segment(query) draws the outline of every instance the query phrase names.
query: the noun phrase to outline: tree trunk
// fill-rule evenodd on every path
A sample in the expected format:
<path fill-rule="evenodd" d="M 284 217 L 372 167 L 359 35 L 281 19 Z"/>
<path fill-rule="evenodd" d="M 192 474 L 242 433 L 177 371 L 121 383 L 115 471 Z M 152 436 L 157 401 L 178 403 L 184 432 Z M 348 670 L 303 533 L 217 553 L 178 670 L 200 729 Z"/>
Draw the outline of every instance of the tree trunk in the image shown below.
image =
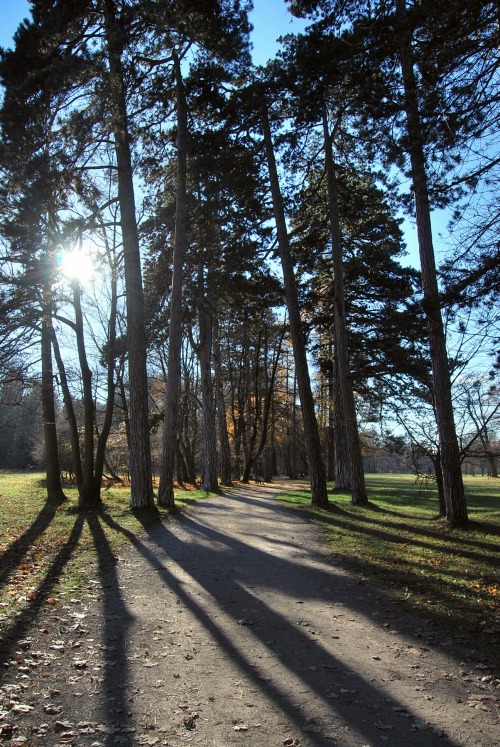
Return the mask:
<path fill-rule="evenodd" d="M 335 351 L 337 363 L 337 385 L 340 391 L 345 426 L 346 442 L 350 467 L 352 503 L 358 505 L 366 505 L 368 501 L 364 475 L 364 471 L 350 368 L 346 317 L 345 309 L 341 229 L 339 214 L 335 168 L 326 105 L 324 103 L 322 112 L 325 156 L 327 179 L 330 227 L 332 242 L 333 284 L 334 292 L 334 329 Z"/>
<path fill-rule="evenodd" d="M 54 331 L 52 327 L 51 331 L 52 337 L 52 346 L 57 365 L 65 412 L 70 435 L 73 472 L 79 495 L 83 484 L 83 475 L 78 426 L 76 415 L 73 404 L 73 399 L 70 390 L 66 370 L 57 339 Z"/>
<path fill-rule="evenodd" d="M 204 490 L 208 492 L 218 492 L 217 465 L 217 455 L 215 399 L 212 375 L 212 319 L 206 307 L 206 299 L 204 273 L 203 265 L 198 267 L 199 321 L 199 333 L 200 337 L 198 349 L 200 368 L 201 390 L 202 396 L 202 418 L 203 472 L 202 485 Z"/>
<path fill-rule="evenodd" d="M 311 386 L 296 282 L 285 217 L 284 209 L 276 163 L 267 107 L 265 101 L 262 107 L 262 124 L 277 234 L 290 326 L 291 335 L 303 421 L 305 440 L 311 484 L 312 505 L 323 507 L 328 506 L 328 499 L 325 470 L 322 458 L 322 452 Z"/>
<path fill-rule="evenodd" d="M 188 135 L 187 110 L 180 60 L 174 51 L 173 56 L 175 73 L 178 135 L 177 140 L 177 175 L 175 229 L 171 301 L 169 328 L 168 366 L 165 399 L 165 411 L 162 458 L 158 499 L 159 505 L 170 508 L 175 506 L 173 489 L 178 408 L 181 374 L 182 314 L 183 267 L 187 240 L 186 230 L 187 208 L 187 177 L 186 170 Z"/>
<path fill-rule="evenodd" d="M 444 488 L 440 454 L 440 450 L 438 449 L 436 457 L 434 464 L 434 468 L 436 481 L 436 485 L 438 493 L 439 517 L 444 518 L 446 515 L 446 505 L 444 493 Z"/>
<path fill-rule="evenodd" d="M 347 445 L 347 438 L 345 428 L 345 422 L 343 406 L 340 389 L 337 383 L 338 379 L 338 364 L 335 358 L 333 370 L 334 390 L 334 430 L 335 452 L 335 492 L 352 492 L 351 488 L 352 486 L 350 463 Z"/>
<path fill-rule="evenodd" d="M 223 377 L 220 344 L 218 319 L 215 316 L 213 329 L 214 333 L 213 346 L 214 370 L 216 405 L 220 451 L 220 467 L 221 485 L 228 487 L 232 486 L 232 470 L 230 444 L 228 434 L 225 402 L 223 382 Z"/>
<path fill-rule="evenodd" d="M 43 311 L 41 335 L 41 399 L 44 435 L 46 470 L 46 481 L 47 497 L 48 501 L 61 502 L 66 500 L 61 483 L 57 436 L 52 358 L 52 321 L 50 308 L 47 306 Z"/>
<path fill-rule="evenodd" d="M 133 175 L 125 91 L 121 61 L 120 29 L 113 0 L 104 0 L 105 22 L 110 73 L 110 93 L 113 106 L 113 129 L 118 171 L 118 188 L 124 260 L 127 318 L 127 333 L 130 394 L 130 448 L 131 508 L 147 508 L 154 505 L 152 482 L 151 455 L 149 424 L 148 391 L 144 303 L 140 254 L 136 215 Z"/>
<path fill-rule="evenodd" d="M 94 426 L 95 406 L 92 389 L 92 373 L 88 364 L 85 345 L 83 315 L 81 305 L 81 290 L 79 282 L 76 278 L 73 282 L 73 288 L 75 315 L 75 327 L 78 356 L 82 382 L 84 417 L 83 450 L 83 479 L 79 494 L 79 507 L 85 510 L 98 508 L 101 504 L 100 491 L 102 485 L 96 485 L 94 479 Z"/>
<path fill-rule="evenodd" d="M 109 329 L 106 351 L 106 362 L 107 392 L 104 422 L 100 433 L 98 437 L 95 460 L 95 481 L 96 485 L 101 486 L 104 471 L 106 446 L 111 429 L 113 417 L 115 396 L 115 381 L 114 374 L 116 350 L 116 330 L 117 308 L 117 278 L 114 264 L 111 269 L 111 304 L 108 331 Z"/>
<path fill-rule="evenodd" d="M 455 428 L 450 376 L 444 329 L 441 312 L 433 243 L 423 137 L 418 100 L 417 87 L 411 43 L 412 35 L 407 16 L 405 0 L 396 0 L 396 6 L 400 60 L 403 79 L 410 159 L 411 165 L 424 301 L 423 306 L 427 321 L 433 380 L 434 400 L 440 447 L 444 495 L 446 507 L 446 519 L 450 526 L 466 526 L 468 518 L 462 478 L 459 448 Z"/>
<path fill-rule="evenodd" d="M 333 360 L 332 367 L 325 372 L 327 379 L 327 481 L 334 482 L 336 478 L 335 451 L 335 427 L 334 404 L 334 381 Z"/>

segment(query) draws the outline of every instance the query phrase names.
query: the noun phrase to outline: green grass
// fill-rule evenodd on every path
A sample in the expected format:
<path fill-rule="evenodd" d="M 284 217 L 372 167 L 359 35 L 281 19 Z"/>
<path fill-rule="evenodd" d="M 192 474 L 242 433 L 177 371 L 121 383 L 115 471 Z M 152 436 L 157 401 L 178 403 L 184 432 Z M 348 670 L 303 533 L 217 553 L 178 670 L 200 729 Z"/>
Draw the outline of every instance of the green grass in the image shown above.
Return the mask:
<path fill-rule="evenodd" d="M 500 624 L 500 480 L 466 477 L 465 484 L 471 528 L 450 530 L 437 516 L 437 494 L 435 488 L 416 485 L 411 475 L 367 475 L 370 507 L 352 506 L 348 493 L 331 495 L 331 510 L 318 510 L 310 508 L 310 492 L 305 490 L 280 495 L 277 499 L 299 507 L 326 529 L 325 536 L 334 558 L 372 583 L 386 590 L 414 613 L 472 641 L 495 647 L 499 656 Z"/>
<path fill-rule="evenodd" d="M 45 604 L 58 605 L 85 588 L 101 563 L 112 560 L 118 555 L 123 544 L 129 541 L 130 535 L 140 533 L 149 521 L 157 520 L 158 514 L 153 512 L 136 514 L 129 509 L 130 489 L 123 487 L 113 487 L 103 490 L 104 511 L 98 514 L 80 514 L 75 511 L 77 504 L 77 490 L 73 487 L 65 485 L 66 502 L 60 505 L 47 504 L 43 473 L 8 472 L 0 470 L 0 627 L 5 626 L 14 617 Z M 174 491 L 177 505 L 181 510 L 192 501 L 206 497 L 205 491 L 199 490 Z M 169 512 L 160 509 L 158 513 L 164 518 L 169 517 Z"/>
<path fill-rule="evenodd" d="M 331 510 L 312 510 L 309 489 L 279 495 L 278 499 L 302 511 L 322 525 L 334 559 L 361 574 L 367 581 L 384 589 L 414 613 L 476 643 L 480 642 L 500 656 L 500 482 L 483 478 L 465 478 L 471 526 L 468 530 L 449 529 L 437 516 L 437 496 L 434 488 L 415 485 L 413 478 L 405 475 L 368 475 L 370 507 L 353 507 L 347 494 L 331 495 Z M 4 628 L 24 615 L 34 614 L 44 604 L 61 605 L 84 589 L 97 574 L 100 565 L 115 561 L 122 546 L 156 517 L 152 515 L 137 515 L 128 508 L 130 494 L 128 488 L 112 487 L 103 491 L 104 512 L 88 515 L 75 513 L 77 497 L 75 488 L 66 488 L 67 502 L 58 506 L 46 503 L 42 473 L 0 472 L 0 625 Z M 204 491 L 176 491 L 176 503 L 180 508 L 207 496 Z M 168 511 L 159 511 L 163 518 L 168 518 Z"/>

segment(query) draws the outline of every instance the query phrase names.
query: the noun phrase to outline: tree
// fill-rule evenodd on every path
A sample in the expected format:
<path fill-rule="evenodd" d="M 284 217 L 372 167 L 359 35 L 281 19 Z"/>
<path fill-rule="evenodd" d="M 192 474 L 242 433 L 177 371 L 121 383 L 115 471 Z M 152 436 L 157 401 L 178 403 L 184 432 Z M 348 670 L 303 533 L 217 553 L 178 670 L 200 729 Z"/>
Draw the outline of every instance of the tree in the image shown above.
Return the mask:
<path fill-rule="evenodd" d="M 325 470 L 322 458 L 322 454 L 307 361 L 297 288 L 292 259 L 275 155 L 266 96 L 264 90 L 260 89 L 261 123 L 268 169 L 277 234 L 278 246 L 283 276 L 295 362 L 302 413 L 309 469 L 311 480 L 312 505 L 323 507 L 328 505 Z"/>
<path fill-rule="evenodd" d="M 186 164 L 188 141 L 187 108 L 179 56 L 174 51 L 173 56 L 174 63 L 178 134 L 177 139 L 177 174 L 175 228 L 169 332 L 168 372 L 165 402 L 164 439 L 158 498 L 159 505 L 171 508 L 175 507 L 173 488 L 178 408 L 177 407 L 180 383 L 180 358 L 182 327 L 182 292 L 183 282 L 182 278 L 187 238 L 187 204 L 187 181 Z"/>
<path fill-rule="evenodd" d="M 425 85 L 418 85 L 414 47 L 415 29 L 420 25 L 429 28 L 429 18 L 423 20 L 418 12 L 409 14 L 405 0 L 395 0 L 395 5 L 388 9 L 385 4 L 373 7 L 362 2 L 347 3 L 333 23 L 338 27 L 342 20 L 347 21 L 353 30 L 353 45 L 359 44 L 363 55 L 370 54 L 378 60 L 379 69 L 384 72 L 388 71 L 387 60 L 397 59 L 400 65 L 403 94 L 399 110 L 404 114 L 406 137 L 401 138 L 398 152 L 405 154 L 409 161 L 413 190 L 422 276 L 422 284 L 433 374 L 435 409 L 440 441 L 440 449 L 448 522 L 454 526 L 467 524 L 467 514 L 461 474 L 459 451 L 454 420 L 450 376 L 438 286 L 431 226 L 431 206 L 425 147 L 434 142 L 447 147 L 440 127 L 432 134 L 430 118 L 424 126 L 422 115 Z M 337 3 L 296 3 L 291 8 L 298 13 L 316 10 L 332 25 L 334 11 L 339 9 Z M 383 105 L 377 109 L 374 99 L 370 99 L 376 117 L 380 120 L 384 106 L 394 117 L 394 106 L 384 103 L 397 97 L 394 91 L 394 82 L 387 77 L 382 83 Z M 367 69 L 362 60 L 361 69 Z M 430 13 L 436 23 L 435 13 Z M 380 96 L 380 84 L 376 94 Z M 367 96 L 364 88 L 361 95 Z M 367 117 L 374 115 L 367 111 Z"/>
<path fill-rule="evenodd" d="M 122 67 L 122 48 L 123 20 L 117 16 L 114 0 L 104 0 L 105 27 L 109 68 L 110 95 L 113 107 L 112 123 L 116 153 L 121 227 L 123 244 L 127 309 L 127 333 L 130 386 L 130 450 L 131 506 L 136 509 L 152 507 L 153 501 L 149 425 L 144 305 L 141 264 L 135 202 L 134 184 L 125 85 Z"/>

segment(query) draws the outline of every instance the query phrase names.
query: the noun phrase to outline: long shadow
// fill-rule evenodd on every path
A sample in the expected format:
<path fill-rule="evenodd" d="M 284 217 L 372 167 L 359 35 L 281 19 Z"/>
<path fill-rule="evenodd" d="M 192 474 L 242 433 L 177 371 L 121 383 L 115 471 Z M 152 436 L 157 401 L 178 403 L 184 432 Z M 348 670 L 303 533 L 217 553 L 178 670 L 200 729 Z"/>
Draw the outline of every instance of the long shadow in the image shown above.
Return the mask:
<path fill-rule="evenodd" d="M 122 728 L 130 725 L 127 704 L 127 692 L 129 680 L 128 653 L 128 632 L 134 617 L 129 613 L 123 600 L 119 585 L 116 567 L 116 559 L 114 555 L 101 525 L 101 515 L 89 511 L 86 517 L 89 528 L 93 538 L 98 560 L 98 571 L 102 589 L 103 611 L 103 635 L 102 640 L 104 660 L 104 671 L 101 707 L 103 720 L 110 726 L 118 724 L 121 729 L 120 744 L 126 747 L 135 743 L 131 735 Z M 116 745 L 114 733 L 106 736 L 106 745 Z"/>
<path fill-rule="evenodd" d="M 352 530 L 367 534 L 375 540 L 381 539 L 398 544 L 404 544 L 409 542 L 410 538 L 395 537 L 391 532 L 360 527 L 350 513 L 340 507 L 339 512 L 348 518 L 347 522 L 335 512 L 329 515 L 321 514 L 321 524 L 329 524 L 342 529 Z M 493 557 L 486 559 L 484 554 L 479 555 L 474 552 L 453 550 L 453 554 L 487 563 L 498 573 L 498 562 L 496 556 L 500 556 L 500 548 L 494 549 L 489 544 L 486 548 Z M 262 505 L 261 501 L 255 501 L 250 497 L 236 491 L 232 491 L 229 496 L 244 505 Z M 373 567 L 367 562 L 357 560 L 352 567 L 357 572 L 373 574 Z M 307 508 L 302 510 L 301 514 L 308 523 L 317 523 L 317 516 Z M 279 506 L 281 512 L 296 518 L 297 512 L 297 507 L 289 507 L 280 502 Z M 441 534 L 419 530 L 424 537 L 441 540 Z M 436 546 L 418 539 L 417 543 L 424 551 L 427 547 L 435 552 Z M 417 580 L 414 575 L 408 575 L 405 579 L 410 583 Z M 270 545 L 274 543 L 272 536 L 266 534 L 265 539 Z M 389 578 L 398 571 L 394 569 L 385 573 Z M 404 528 L 409 532 L 413 532 L 413 527 L 409 525 Z M 375 524 L 385 527 L 383 522 L 372 520 Z M 297 550 L 305 550 L 299 542 L 296 546 Z M 481 548 L 482 542 L 470 542 Z M 287 538 L 287 545 L 291 547 L 293 543 Z M 451 552 L 451 548 L 446 547 L 444 552 Z M 445 595 L 446 591 L 441 588 L 441 596 Z M 377 568 L 377 572 L 380 576 L 383 571 Z M 456 578 L 460 574 L 451 574 Z M 366 518 L 363 512 L 363 522 Z M 345 563 L 345 559 L 338 559 Z M 449 623 L 449 616 L 445 619 Z M 446 540 L 453 541 L 451 537 Z M 275 520 L 271 516 L 270 521 Z M 443 574 L 441 567 L 439 572 Z M 440 616 L 434 614 L 435 618 Z M 462 535 L 459 540 L 462 542 Z M 253 531 L 253 536 L 257 536 Z M 425 618 L 429 616 L 427 612 Z M 349 564 L 345 564 L 347 568 Z"/>
<path fill-rule="evenodd" d="M 62 502 L 51 502 L 47 501 L 34 521 L 25 531 L 22 535 L 13 542 L 1 556 L 0 583 L 3 583 L 13 570 L 18 566 L 37 537 L 42 534 L 53 520 L 58 509 L 62 504 Z"/>
<path fill-rule="evenodd" d="M 51 563 L 42 581 L 24 609 L 7 625 L 0 640 L 0 656 L 3 663 L 10 659 L 17 646 L 18 642 L 26 636 L 42 607 L 50 596 L 57 581 L 64 568 L 69 561 L 77 545 L 84 526 L 84 519 L 83 515 L 78 515 L 68 538 Z"/>
<path fill-rule="evenodd" d="M 283 560 L 204 525 L 190 516 L 182 515 L 180 525 L 190 537 L 190 541 L 182 541 L 162 524 L 146 525 L 145 529 L 157 549 L 152 549 L 107 517 L 106 521 L 115 529 L 129 536 L 136 548 L 165 583 L 197 618 L 218 644 L 253 683 L 302 731 L 307 718 L 307 704 L 303 712 L 295 697 L 273 681 L 262 682 L 264 671 L 244 654 L 242 641 L 245 636 L 254 637 L 269 655 L 275 658 L 313 694 L 317 696 L 335 719 L 346 719 L 350 729 L 375 743 L 380 739 L 375 720 L 394 720 L 394 713 L 403 709 L 411 714 L 411 708 L 381 690 L 331 652 L 322 640 L 306 633 L 299 623 L 294 625 L 260 598 L 258 618 L 251 627 L 243 627 L 237 640 L 230 638 L 200 604 L 186 590 L 167 565 L 172 557 L 201 586 L 209 593 L 223 613 L 238 622 L 243 610 L 255 608 L 256 596 L 244 587 L 264 587 L 294 596 L 297 591 L 296 573 L 303 574 L 302 597 L 326 603 L 334 601 L 365 613 L 364 605 L 352 599 L 352 581 L 331 573 Z M 332 686 L 343 686 L 345 692 L 356 693 L 342 714 L 327 696 Z M 421 737 L 412 733 L 410 719 L 398 724 L 398 744 L 421 744 Z M 459 747 L 455 740 L 427 731 L 426 746 Z M 307 728 L 309 742 L 317 747 L 331 746 L 331 739 Z M 211 545 L 218 545 L 220 549 L 212 549 Z"/>
<path fill-rule="evenodd" d="M 411 599 L 412 593 L 424 593 L 437 604 L 446 605 L 446 611 L 439 610 L 439 606 L 421 613 L 421 620 L 431 620 L 448 631 L 453 627 L 457 636 L 463 638 L 464 634 L 471 635 L 472 631 L 467 631 L 463 626 L 459 629 L 450 621 L 460 616 L 466 604 L 461 598 L 449 594 L 447 586 L 438 576 L 446 575 L 441 567 L 436 573 L 431 568 L 424 578 L 417 574 L 409 564 L 395 564 L 389 569 L 376 566 L 360 557 L 348 558 L 336 555 L 336 559 L 345 567 L 366 577 L 375 577 L 378 583 L 386 589 L 396 586 L 408 588 L 408 601 L 398 601 L 404 611 L 412 610 Z M 425 539 L 445 540 L 449 542 L 457 540 L 435 532 L 415 529 L 409 525 L 403 527 L 408 533 L 417 535 L 414 540 L 411 536 L 404 537 L 393 535 L 383 522 L 370 518 L 364 513 L 359 516 L 363 522 L 370 522 L 375 525 L 373 528 L 358 524 L 352 514 L 341 508 L 341 513 L 328 514 L 322 511 L 320 523 L 334 530 L 349 531 L 370 537 L 374 542 L 383 541 L 396 545 L 404 545 L 411 542 L 424 550 L 440 551 L 438 547 Z M 483 545 L 488 554 L 457 548 L 451 548 L 445 544 L 443 551 L 451 555 L 478 561 L 490 568 L 492 580 L 498 578 L 500 550 L 488 545 Z M 489 652 L 488 656 L 492 664 L 500 655 L 500 645 L 493 640 L 488 643 Z M 308 509 L 298 509 L 306 516 L 314 521 L 316 516 Z M 458 579 L 466 576 L 450 571 L 450 578 Z M 474 544 L 479 548 L 483 546 L 480 542 Z M 293 513 L 298 508 L 287 508 Z M 474 595 L 480 597 L 479 590 Z M 334 545 L 331 553 L 335 555 Z M 487 647 L 484 643 L 483 654 Z M 483 613 L 487 618 L 487 609 Z"/>
<path fill-rule="evenodd" d="M 489 545 L 476 540 L 468 540 L 460 534 L 460 541 L 462 545 L 468 545 L 478 550 L 459 549 L 447 546 L 452 542 L 456 542 L 456 537 L 450 537 L 444 534 L 427 530 L 404 523 L 399 523 L 398 529 L 405 531 L 413 537 L 418 538 L 418 543 L 421 547 L 435 550 L 436 546 L 430 543 L 429 539 L 438 540 L 446 546 L 445 550 L 448 554 L 488 563 L 498 568 L 498 560 L 494 558 L 485 558 L 484 549 L 491 553 L 496 553 L 500 559 L 500 547 L 497 551 Z M 336 527 L 364 534 L 396 544 L 406 544 L 410 538 L 397 536 L 390 532 L 387 524 L 364 513 L 359 516 L 363 522 L 369 523 L 377 528 L 362 527 L 350 513 L 341 509 L 341 513 L 326 514 L 322 512 L 321 523 Z"/>

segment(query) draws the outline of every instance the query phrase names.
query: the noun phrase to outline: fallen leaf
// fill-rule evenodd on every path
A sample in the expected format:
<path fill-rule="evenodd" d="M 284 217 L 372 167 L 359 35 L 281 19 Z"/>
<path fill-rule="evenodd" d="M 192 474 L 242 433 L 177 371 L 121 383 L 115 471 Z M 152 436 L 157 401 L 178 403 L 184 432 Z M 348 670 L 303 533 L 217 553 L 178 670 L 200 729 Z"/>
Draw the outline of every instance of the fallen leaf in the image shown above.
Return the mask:
<path fill-rule="evenodd" d="M 62 710 L 62 706 L 50 703 L 44 706 L 44 710 L 47 714 L 52 715 L 58 715 Z"/>
<path fill-rule="evenodd" d="M 60 730 L 69 729 L 73 729 L 74 725 L 71 723 L 67 721 L 62 721 L 56 720 L 53 725 L 55 729 Z"/>
<path fill-rule="evenodd" d="M 58 741 L 60 743 L 70 743 L 74 741 L 78 736 L 78 732 L 69 731 L 64 733 L 59 736 Z"/>
<path fill-rule="evenodd" d="M 17 703 L 12 706 L 11 711 L 11 712 L 16 713 L 27 713 L 33 710 L 34 710 L 33 707 L 26 704 L 18 703 Z"/>

